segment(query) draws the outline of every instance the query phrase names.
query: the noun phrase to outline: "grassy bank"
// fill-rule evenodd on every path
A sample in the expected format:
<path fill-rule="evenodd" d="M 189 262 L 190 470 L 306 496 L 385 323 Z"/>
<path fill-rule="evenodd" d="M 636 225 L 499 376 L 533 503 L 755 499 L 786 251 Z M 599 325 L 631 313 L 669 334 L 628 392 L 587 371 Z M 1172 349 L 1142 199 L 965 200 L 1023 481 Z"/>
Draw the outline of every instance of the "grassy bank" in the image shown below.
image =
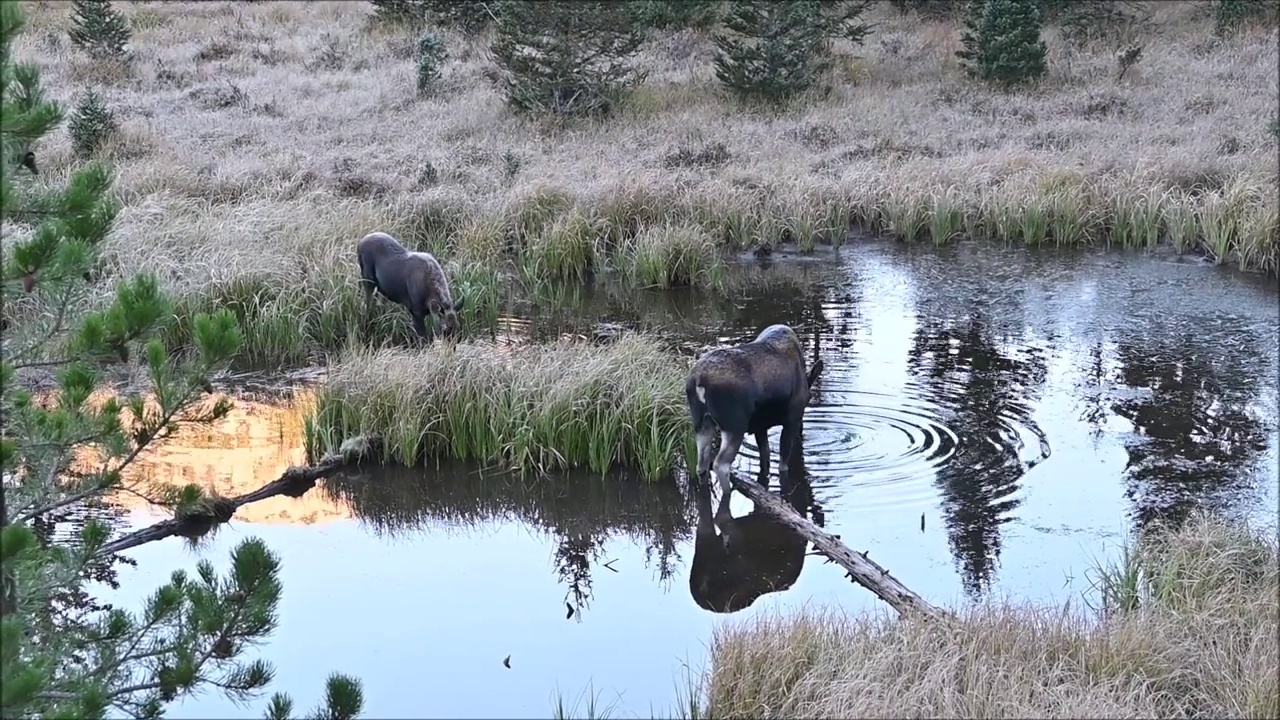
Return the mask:
<path fill-rule="evenodd" d="M 628 334 L 604 346 L 575 340 L 533 345 L 506 346 L 483 343 L 435 344 L 427 351 L 353 350 L 338 360 L 317 397 L 315 412 L 308 421 L 307 446 L 312 456 L 329 450 L 344 437 L 364 433 L 377 434 L 386 440 L 386 460 L 412 465 L 434 456 L 493 463 L 527 472 L 582 468 L 602 473 L 619 464 L 633 469 L 645 478 L 659 478 L 671 472 L 680 454 L 692 451 L 682 387 L 686 363 L 647 338 Z"/>
<path fill-rule="evenodd" d="M 1154 535 L 1098 575 L 1103 603 L 1093 614 L 1067 608 L 1032 608 L 1019 604 L 991 604 L 965 611 L 956 625 L 811 612 L 784 618 L 768 617 L 722 630 L 713 641 L 705 714 L 712 717 L 941 717 L 1027 718 L 1210 717 L 1273 718 L 1280 715 L 1280 571 L 1275 534 L 1263 535 L 1215 520 L 1197 516 L 1172 533 Z"/>
<path fill-rule="evenodd" d="M 1031 245 L 1172 245 L 1254 269 L 1277 270 L 1276 112 L 1278 48 L 1274 29 L 1250 27 L 1230 38 L 1217 38 L 1195 3 L 1150 3 L 1154 22 L 1131 35 L 1145 47 L 1141 61 L 1117 80 L 1114 41 L 1076 46 L 1048 27 L 1049 73 L 1039 88 L 1009 96 L 968 82 L 956 62 L 960 32 L 953 22 L 899 16 L 884 3 L 869 18 L 877 23 L 865 46 L 844 49 L 831 95 L 775 116 L 745 111 L 717 89 L 708 37 L 693 31 L 655 31 L 639 56 L 650 76 L 614 119 L 557 129 L 514 116 L 488 79 L 487 40 L 451 36 L 439 93 L 416 97 L 412 35 L 370 23 L 371 5 L 357 2 L 116 3 L 132 22 L 132 63 L 95 62 L 69 44 L 67 3 L 35 2 L 17 54 L 40 61 L 51 94 L 73 107 L 85 88 L 94 87 L 121 121 L 121 134 L 105 149 L 120 173 L 117 192 L 126 209 L 108 242 L 114 266 L 154 270 L 194 308 L 232 304 L 272 339 L 287 330 L 315 345 L 342 346 L 356 327 L 353 247 L 360 235 L 379 228 L 441 255 L 483 323 L 516 284 L 614 271 L 631 286 L 715 285 L 727 250 L 793 240 L 802 247 L 843 241 L 850 226 L 941 244 L 966 234 Z M 74 163 L 66 134 L 39 150 L 42 171 L 57 182 Z M 295 345 L 255 339 L 248 346 L 269 357 Z"/>

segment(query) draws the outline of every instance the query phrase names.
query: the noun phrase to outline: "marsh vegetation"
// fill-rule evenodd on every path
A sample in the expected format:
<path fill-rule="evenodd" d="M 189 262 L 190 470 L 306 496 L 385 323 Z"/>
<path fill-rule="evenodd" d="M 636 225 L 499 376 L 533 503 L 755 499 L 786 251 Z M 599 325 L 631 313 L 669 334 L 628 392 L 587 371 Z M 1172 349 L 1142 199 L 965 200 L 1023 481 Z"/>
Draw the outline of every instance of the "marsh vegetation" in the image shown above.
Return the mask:
<path fill-rule="evenodd" d="M 384 544 L 422 542 L 375 579 L 412 584 L 410 566 L 434 582 L 410 594 L 450 608 L 417 629 L 434 638 L 507 616 L 524 585 L 465 579 L 448 561 L 520 557 L 531 588 L 529 551 L 551 550 L 569 618 L 581 622 L 608 545 L 668 583 L 687 559 L 694 602 L 676 605 L 632 579 L 606 634 L 651 668 L 667 660 L 672 627 L 708 636 L 702 609 L 731 606 L 746 623 L 716 626 L 707 675 L 684 692 L 683 714 L 1038 716 L 1046 714 L 1274 717 L 1276 547 L 1235 526 L 1203 518 L 1154 536 L 1147 528 L 1205 506 L 1239 516 L 1274 490 L 1274 435 L 1258 409 L 1274 402 L 1274 290 L 1280 259 L 1279 14 L 1271 3 L 988 0 L 981 2 L 539 2 L 30 2 L 12 55 L 39 67 L 46 94 L 66 109 L 66 133 L 4 128 L 4 458 L 44 538 L 65 507 L 110 489 L 180 512 L 226 496 L 217 460 L 200 476 L 177 446 L 210 440 L 180 428 L 256 422 L 232 411 L 232 371 L 302 369 L 322 379 L 281 428 L 250 438 L 276 449 L 236 476 L 269 482 L 267 466 L 333 452 L 354 435 L 377 435 L 385 466 L 332 477 L 306 500 L 346 530 L 339 571 L 386 549 L 355 538 L 368 525 Z M 1091 613 L 988 602 L 945 627 L 805 611 L 780 620 L 768 613 L 817 588 L 852 612 L 845 580 L 803 571 L 805 548 L 785 541 L 784 580 L 762 584 L 709 528 L 708 504 L 683 493 L 694 448 L 683 384 L 695 355 L 749 339 L 774 322 L 795 327 L 807 362 L 825 361 L 829 385 L 815 387 L 805 421 L 801 514 L 835 524 L 911 569 L 927 595 L 984 599 L 1003 572 L 1039 601 L 1045 575 L 1018 551 L 1074 562 L 1080 549 L 1042 536 L 1136 525 L 1140 542 L 1087 591 Z M 462 333 L 421 348 L 406 310 L 380 298 L 366 315 L 355 242 L 375 230 L 440 259 Z M 280 559 L 256 540 L 238 545 L 228 581 L 205 593 L 168 572 L 179 559 L 147 548 L 185 603 L 254 604 L 254 637 L 273 631 Z M 347 718 L 365 704 L 354 677 L 332 675 L 327 711 Z M 462 637 L 396 649 L 398 669 L 442 662 L 426 651 L 479 647 Z M 328 621 L 295 606 L 283 616 L 293 657 L 333 657 L 316 646 L 299 652 L 297 623 Z M 454 543 L 433 532 L 441 527 L 499 527 L 501 543 Z M 355 606 L 398 602 L 353 581 L 350 588 L 312 587 Z M 590 673 L 600 633 L 563 652 L 558 663 Z M 67 459 L 91 445 L 106 459 L 57 483 Z M 360 677 L 399 678 L 381 656 L 354 660 Z M 227 647 L 194 623 L 172 647 Z M 766 584 L 758 604 L 698 594 Z M 246 663 L 236 692 L 262 689 L 270 668 Z M 479 660 L 468 655 L 435 675 L 463 683 Z M 369 623 L 415 615 L 408 603 L 371 611 Z M 39 107 L 39 93 L 8 92 L 5 109 Z M 760 466 L 759 439 L 746 439 L 738 469 Z M 507 537 L 520 525 L 542 531 L 549 544 Z M 96 524 L 79 539 L 91 550 L 108 537 Z M 153 690 L 167 703 L 177 691 L 166 675 Z M 121 699 L 141 716 L 159 698 Z M 529 713 L 528 690 L 504 710 Z M 110 384 L 122 400 L 90 404 Z M 143 499 L 135 466 L 157 490 Z M 483 614 L 461 596 L 492 599 Z M 232 588 L 256 572 L 255 593 Z M 57 710 L 61 695 L 28 699 Z M 278 695 L 272 717 L 291 714 Z"/>
<path fill-rule="evenodd" d="M 757 716 L 765 707 L 770 715 L 812 718 L 894 716 L 1024 718 L 1029 717 L 1274 717 L 1280 710 L 1280 693 L 1274 680 L 1280 672 L 1280 580 L 1276 540 L 1272 529 L 1242 527 L 1196 515 L 1176 529 L 1158 527 L 1095 570 L 1099 604 L 1091 609 L 1077 601 L 1063 606 L 1036 607 L 1010 600 L 968 609 L 958 623 L 902 622 L 882 616 L 804 611 L 784 617 L 771 616 L 721 629 L 713 642 L 703 715 L 707 717 Z"/>

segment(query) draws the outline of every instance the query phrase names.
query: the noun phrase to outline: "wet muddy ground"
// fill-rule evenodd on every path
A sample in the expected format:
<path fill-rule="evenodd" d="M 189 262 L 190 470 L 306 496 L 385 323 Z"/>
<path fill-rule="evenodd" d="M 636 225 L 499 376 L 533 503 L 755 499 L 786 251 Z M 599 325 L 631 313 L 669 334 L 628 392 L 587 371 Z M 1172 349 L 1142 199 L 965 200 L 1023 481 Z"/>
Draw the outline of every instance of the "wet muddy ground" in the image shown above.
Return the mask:
<path fill-rule="evenodd" d="M 803 484 L 795 505 L 936 605 L 1006 598 L 1058 604 L 1090 595 L 1088 569 L 1137 526 L 1199 506 L 1274 523 L 1277 496 L 1277 291 L 1275 283 L 1196 263 L 1121 254 L 1038 253 L 967 243 L 943 250 L 883 244 L 852 245 L 825 259 L 791 262 L 780 256 L 734 270 L 744 291 L 729 299 L 690 292 L 628 293 L 604 288 L 579 292 L 572 305 L 533 302 L 495 334 L 501 343 L 588 332 L 607 322 L 661 333 L 692 353 L 718 343 L 744 342 L 773 321 L 791 323 L 826 367 L 805 422 Z M 420 469 L 386 468 L 336 476 L 300 499 L 275 498 L 249 507 L 197 549 L 172 539 L 129 551 L 139 565 L 120 569 L 124 589 L 102 597 L 134 607 L 172 571 L 206 556 L 222 570 L 233 545 L 248 534 L 261 537 L 283 558 L 281 627 L 261 653 L 279 668 L 274 685 L 310 708 L 331 669 L 363 678 L 367 717 L 536 717 L 550 714 L 557 690 L 570 704 L 589 688 L 619 717 L 674 714 L 688 674 L 701 674 L 714 627 L 807 604 L 883 610 L 872 595 L 792 541 L 736 494 L 731 505 L 740 542 L 728 556 L 708 535 L 706 501 L 679 486 L 572 474 L 529 483 L 451 462 Z M 229 496 L 253 490 L 303 458 L 301 427 L 306 391 L 273 398 L 269 381 L 216 430 L 187 435 L 145 469 L 156 476 L 204 483 Z M 261 716 L 208 693 L 173 708 L 172 717 Z M 748 438 L 737 471 L 754 474 L 757 454 Z M 127 524 L 147 525 L 155 513 L 131 507 Z M 728 598 L 759 595 L 743 610 Z"/>

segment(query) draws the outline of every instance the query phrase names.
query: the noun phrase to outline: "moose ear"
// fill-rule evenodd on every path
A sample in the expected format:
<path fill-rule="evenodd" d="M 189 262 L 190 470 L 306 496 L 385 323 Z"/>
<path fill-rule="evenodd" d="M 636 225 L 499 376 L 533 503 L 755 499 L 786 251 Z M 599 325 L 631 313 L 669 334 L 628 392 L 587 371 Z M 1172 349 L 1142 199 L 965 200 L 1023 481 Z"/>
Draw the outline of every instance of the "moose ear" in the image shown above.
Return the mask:
<path fill-rule="evenodd" d="M 453 308 L 455 312 L 461 312 L 465 303 L 466 297 L 461 297 L 454 303 Z"/>

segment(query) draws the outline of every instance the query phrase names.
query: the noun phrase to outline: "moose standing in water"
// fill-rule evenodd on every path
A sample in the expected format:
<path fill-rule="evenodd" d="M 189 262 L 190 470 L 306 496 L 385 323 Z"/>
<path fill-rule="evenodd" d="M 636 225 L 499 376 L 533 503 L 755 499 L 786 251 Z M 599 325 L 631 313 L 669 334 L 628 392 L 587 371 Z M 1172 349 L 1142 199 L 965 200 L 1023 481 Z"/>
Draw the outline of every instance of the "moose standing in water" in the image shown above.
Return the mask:
<path fill-rule="evenodd" d="M 425 324 L 428 314 L 432 317 L 433 336 L 436 329 L 436 318 L 439 317 L 444 335 L 455 335 L 460 327 L 458 315 L 463 306 L 465 297 L 453 302 L 447 278 L 438 262 L 430 253 L 409 251 L 390 235 L 382 232 L 373 232 L 362 238 L 357 245 L 357 257 L 361 273 L 360 283 L 365 293 L 365 316 L 367 320 L 371 310 L 373 293 L 375 289 L 387 299 L 406 308 L 412 316 L 413 328 L 422 340 L 429 341 Z"/>
<path fill-rule="evenodd" d="M 803 346 L 794 331 L 785 324 L 775 324 L 766 328 L 752 341 L 741 345 L 711 350 L 696 361 L 686 381 L 686 394 L 697 443 L 697 479 L 704 482 L 712 465 L 711 451 L 718 427 L 722 444 L 714 462 L 714 473 L 726 496 L 732 488 L 731 471 L 745 433 L 753 433 L 759 451 L 761 474 L 767 478 L 769 463 L 768 429 L 782 425 L 779 447 L 779 471 L 784 475 L 788 473 L 792 449 L 796 444 L 810 395 L 810 387 L 822 370 L 822 360 L 816 360 L 810 373 L 806 375 Z"/>

